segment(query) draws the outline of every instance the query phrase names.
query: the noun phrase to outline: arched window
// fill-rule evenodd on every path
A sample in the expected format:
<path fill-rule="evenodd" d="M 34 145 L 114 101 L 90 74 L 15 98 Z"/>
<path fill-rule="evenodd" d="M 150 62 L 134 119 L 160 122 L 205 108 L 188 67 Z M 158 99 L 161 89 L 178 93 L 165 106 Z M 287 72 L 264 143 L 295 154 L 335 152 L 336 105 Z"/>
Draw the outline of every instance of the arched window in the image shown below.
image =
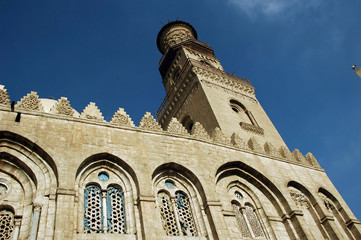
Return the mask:
<path fill-rule="evenodd" d="M 184 117 L 181 123 L 182 123 L 182 124 L 189 133 L 191 133 L 191 131 L 194 125 L 194 120 L 193 122 L 192 118 L 188 115 Z"/>
<path fill-rule="evenodd" d="M 186 192 L 186 189 L 179 183 L 169 179 L 167 179 L 162 181 L 158 184 L 158 188 L 163 188 L 158 191 L 157 198 L 157 202 L 160 210 L 163 227 L 165 231 L 168 236 L 198 236 L 198 232 L 196 224 L 194 217 L 194 212 L 189 196 Z"/>
<path fill-rule="evenodd" d="M 12 235 L 14 228 L 14 214 L 10 211 L 5 209 L 5 210 L 0 211 L 0 238 L 1 240 L 12 239 Z"/>
<path fill-rule="evenodd" d="M 244 191 L 242 195 L 242 191 L 236 187 L 230 188 L 230 192 L 234 194 L 233 197 L 232 204 L 233 210 L 243 238 L 248 238 L 253 239 L 264 238 L 265 236 L 260 222 L 255 209 L 251 203 L 252 200 Z"/>
<path fill-rule="evenodd" d="M 258 126 L 258 125 L 253 116 L 251 112 L 247 110 L 245 106 L 239 102 L 233 99 L 231 99 L 229 103 L 230 106 L 233 111 L 234 112 L 238 115 L 241 122 Z"/>
<path fill-rule="evenodd" d="M 85 186 L 84 193 L 84 233 L 114 233 L 123 234 L 127 233 L 126 228 L 126 214 L 124 202 L 124 194 L 122 188 L 110 180 L 109 173 L 101 170 L 97 175 L 97 179 L 92 178 L 92 183 Z M 111 173 L 113 180 L 116 177 Z"/>

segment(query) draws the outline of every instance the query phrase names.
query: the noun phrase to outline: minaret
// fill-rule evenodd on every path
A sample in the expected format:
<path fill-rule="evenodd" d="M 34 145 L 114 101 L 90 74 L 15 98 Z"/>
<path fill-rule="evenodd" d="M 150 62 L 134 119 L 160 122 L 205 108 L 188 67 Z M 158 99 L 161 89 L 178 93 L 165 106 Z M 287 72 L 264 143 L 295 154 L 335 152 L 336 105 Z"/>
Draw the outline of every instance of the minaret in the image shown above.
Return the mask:
<path fill-rule="evenodd" d="M 177 118 L 185 127 L 190 132 L 195 122 L 200 122 L 210 135 L 217 126 L 230 138 L 234 132 L 244 139 L 255 138 L 259 143 L 270 142 L 276 147 L 285 146 L 285 143 L 261 106 L 255 95 L 255 89 L 248 80 L 225 72 L 220 62 L 216 57 L 212 48 L 208 44 L 198 40 L 196 31 L 189 23 L 181 21 L 176 21 L 167 23 L 160 31 L 157 38 L 157 45 L 159 50 L 163 55 L 159 62 L 159 69 L 167 95 L 157 113 L 157 117 L 162 127 L 166 128 L 173 117 Z"/>

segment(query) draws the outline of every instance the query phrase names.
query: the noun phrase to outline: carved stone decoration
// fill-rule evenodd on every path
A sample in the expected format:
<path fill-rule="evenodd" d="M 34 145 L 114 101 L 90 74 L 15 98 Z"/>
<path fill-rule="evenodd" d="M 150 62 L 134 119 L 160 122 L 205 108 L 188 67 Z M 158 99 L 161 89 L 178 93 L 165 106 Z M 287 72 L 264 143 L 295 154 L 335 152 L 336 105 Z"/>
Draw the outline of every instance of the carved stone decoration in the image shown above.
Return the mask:
<path fill-rule="evenodd" d="M 174 133 L 184 135 L 189 135 L 188 132 L 181 123 L 180 124 L 176 118 L 172 118 L 172 119 L 167 128 L 167 131 L 171 133 Z"/>
<path fill-rule="evenodd" d="M 315 167 L 320 167 L 320 166 L 318 162 L 312 153 L 310 153 L 310 152 L 306 154 L 306 159 L 308 162 L 310 164 Z"/>
<path fill-rule="evenodd" d="M 0 104 L 9 106 L 10 104 L 10 99 L 6 89 L 5 90 L 4 85 L 0 85 Z"/>
<path fill-rule="evenodd" d="M 144 116 L 143 117 L 140 122 L 139 127 L 152 130 L 157 130 L 162 131 L 162 129 L 155 119 L 151 114 L 150 112 L 146 112 Z"/>
<path fill-rule="evenodd" d="M 123 108 L 119 108 L 118 110 L 113 116 L 110 122 L 119 125 L 123 125 L 135 127 L 134 123 L 133 122 L 129 116 L 124 110 Z"/>
<path fill-rule="evenodd" d="M 324 205 L 328 211 L 332 213 L 333 209 L 335 209 L 335 207 L 333 203 L 327 196 L 320 192 L 318 194 L 321 200 L 324 204 Z"/>
<path fill-rule="evenodd" d="M 66 97 L 61 97 L 58 101 L 50 110 L 51 113 L 59 114 L 64 115 L 73 116 L 74 114 L 74 110 L 71 106 L 69 102 Z"/>
<path fill-rule="evenodd" d="M 262 153 L 264 152 L 262 147 L 261 146 L 256 140 L 254 137 L 251 137 L 248 141 L 248 146 L 252 151 Z"/>
<path fill-rule="evenodd" d="M 102 114 L 98 108 L 95 104 L 94 102 L 90 102 L 86 108 L 83 111 L 80 116 L 80 118 L 88 119 L 93 120 L 100 121 L 104 121 Z"/>
<path fill-rule="evenodd" d="M 264 135 L 264 129 L 258 126 L 252 125 L 254 124 L 249 124 L 244 122 L 240 122 L 240 127 L 246 131 L 261 135 Z"/>
<path fill-rule="evenodd" d="M 289 189 L 291 197 L 298 207 L 299 206 L 301 208 L 308 209 L 310 206 L 309 202 L 307 198 L 302 192 L 295 188 L 291 187 Z"/>
<path fill-rule="evenodd" d="M 206 140 L 210 140 L 210 136 L 209 135 L 202 125 L 198 122 L 196 122 L 196 124 L 195 122 L 191 131 L 191 135 L 192 135 L 197 138 L 200 139 Z"/>
<path fill-rule="evenodd" d="M 293 160 L 294 160 L 293 156 L 287 147 L 283 146 L 282 145 L 279 149 L 279 152 L 282 157 L 286 159 Z"/>
<path fill-rule="evenodd" d="M 264 145 L 264 149 L 265 153 L 266 153 L 272 156 L 276 157 L 280 157 L 280 153 L 277 150 L 270 142 L 266 142 Z"/>
<path fill-rule="evenodd" d="M 29 110 L 43 111 L 43 107 L 41 103 L 37 94 L 37 92 L 31 91 L 32 92 L 26 95 L 28 96 L 24 96 L 17 104 L 16 107 L 24 109 Z"/>
<path fill-rule="evenodd" d="M 230 139 L 224 135 L 224 134 L 220 128 L 218 127 L 216 127 L 213 131 L 211 136 L 214 142 L 215 142 L 228 145 L 229 143 L 230 145 Z"/>
<path fill-rule="evenodd" d="M 231 137 L 231 142 L 234 146 L 239 148 L 246 149 L 248 148 L 248 146 L 244 140 L 236 133 L 233 133 Z"/>
<path fill-rule="evenodd" d="M 294 149 L 294 151 L 292 153 L 293 156 L 296 161 L 302 163 L 306 163 L 306 160 L 302 153 L 297 149 Z"/>

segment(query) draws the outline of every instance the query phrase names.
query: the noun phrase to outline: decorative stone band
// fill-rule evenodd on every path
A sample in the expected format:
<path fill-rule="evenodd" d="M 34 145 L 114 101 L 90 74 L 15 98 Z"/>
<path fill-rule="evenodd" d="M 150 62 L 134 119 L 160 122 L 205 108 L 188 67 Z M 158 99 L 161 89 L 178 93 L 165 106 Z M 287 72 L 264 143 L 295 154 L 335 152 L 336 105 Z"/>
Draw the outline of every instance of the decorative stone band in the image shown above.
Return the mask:
<path fill-rule="evenodd" d="M 223 85 L 225 85 L 243 92 L 245 92 L 254 96 L 255 94 L 255 89 L 252 87 L 246 85 L 250 85 L 247 80 L 237 77 L 236 75 L 230 74 L 218 69 L 199 64 L 199 66 L 197 66 L 193 67 L 193 72 L 208 79 L 210 79 L 214 81 Z"/>
<path fill-rule="evenodd" d="M 254 134 L 264 135 L 264 129 L 258 126 L 257 126 L 243 122 L 240 122 L 240 124 L 241 128 L 249 132 L 256 133 Z"/>

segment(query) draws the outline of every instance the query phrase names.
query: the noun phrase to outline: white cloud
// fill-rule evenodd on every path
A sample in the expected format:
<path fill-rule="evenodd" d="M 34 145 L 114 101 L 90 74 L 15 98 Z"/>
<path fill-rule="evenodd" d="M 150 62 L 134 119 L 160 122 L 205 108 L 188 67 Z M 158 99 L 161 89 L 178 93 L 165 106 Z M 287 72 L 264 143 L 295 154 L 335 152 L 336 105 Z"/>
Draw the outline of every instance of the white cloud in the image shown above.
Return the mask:
<path fill-rule="evenodd" d="M 308 8 L 314 8 L 320 6 L 321 0 L 228 0 L 228 3 L 238 7 L 250 17 L 255 17 L 261 15 L 269 16 L 270 17 L 279 15 L 280 16 L 288 15 L 295 12 L 304 10 Z"/>

